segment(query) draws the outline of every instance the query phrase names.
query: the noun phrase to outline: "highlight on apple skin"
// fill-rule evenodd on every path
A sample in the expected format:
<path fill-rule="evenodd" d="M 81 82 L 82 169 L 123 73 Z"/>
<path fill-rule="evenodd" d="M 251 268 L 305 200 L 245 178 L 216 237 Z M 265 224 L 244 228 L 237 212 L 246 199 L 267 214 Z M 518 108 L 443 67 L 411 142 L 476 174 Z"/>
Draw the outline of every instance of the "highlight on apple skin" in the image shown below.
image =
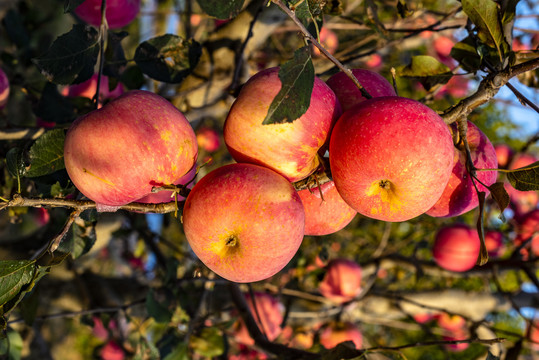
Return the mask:
<path fill-rule="evenodd" d="M 305 235 L 318 236 L 332 234 L 342 229 L 352 221 L 357 212 L 346 203 L 339 194 L 332 180 L 326 183 L 314 188 L 297 191 L 302 201 L 305 211 Z"/>
<path fill-rule="evenodd" d="M 440 229 L 436 235 L 435 242 L 433 248 L 433 256 L 436 263 L 443 269 L 456 272 L 462 272 L 470 270 L 476 264 L 480 249 L 480 241 L 476 230 L 464 224 L 454 224 Z"/>
<path fill-rule="evenodd" d="M 263 121 L 273 100 L 282 87 L 278 74 L 280 68 L 274 67 L 262 71 L 251 77 L 243 87 L 231 108 L 224 125 L 224 140 L 232 157 L 238 162 L 258 164 L 274 170 L 293 182 L 306 178 L 317 169 L 320 164 L 317 154 L 319 149 L 327 142 L 331 128 L 341 113 L 340 105 L 333 91 L 321 80 L 315 77 L 309 108 L 305 114 L 291 123 L 274 124 L 262 125 Z"/>
<path fill-rule="evenodd" d="M 153 187 L 172 184 L 193 168 L 197 157 L 197 147 L 195 133 L 185 116 L 169 102 L 160 96 L 147 91 L 136 90 L 126 93 L 110 102 L 101 108 L 78 118 L 67 132 L 64 147 L 64 156 L 66 169 L 70 178 L 76 187 L 87 197 L 100 205 L 111 206 L 120 206 L 137 200 L 151 193 Z"/>
<path fill-rule="evenodd" d="M 109 29 L 116 29 L 124 27 L 133 21 L 139 13 L 140 7 L 140 0 L 107 0 L 106 5 L 106 18 Z M 86 0 L 74 10 L 75 13 L 80 19 L 89 24 L 98 27 L 101 23 L 101 8 L 102 0 Z"/>
<path fill-rule="evenodd" d="M 338 72 L 326 81 L 327 85 L 331 88 L 337 97 L 342 108 L 343 112 L 348 110 L 354 106 L 366 100 L 362 95 L 360 91 L 350 78 L 343 72 Z M 376 72 L 365 69 L 351 69 L 352 73 L 369 94 L 373 97 L 396 96 L 393 86 L 382 76 Z"/>
<path fill-rule="evenodd" d="M 10 87 L 9 80 L 7 76 L 4 71 L 0 68 L 0 110 L 4 108 L 7 103 L 10 91 Z"/>
<path fill-rule="evenodd" d="M 254 164 L 229 164 L 214 170 L 201 179 L 191 191 L 184 206 L 183 219 L 184 232 L 193 251 L 208 268 L 224 278 L 236 282 L 252 282 L 267 279 L 285 267 L 298 250 L 304 236 L 305 213 L 299 196 L 290 182 L 272 170 Z"/>
<path fill-rule="evenodd" d="M 452 173 L 446 186 L 440 198 L 433 207 L 425 213 L 434 217 L 452 217 L 460 215 L 476 208 L 479 204 L 477 193 L 471 178 L 466 168 L 466 155 L 465 151 L 454 147 L 454 156 Z M 479 128 L 469 121 L 468 122 L 467 140 L 470 148 L 471 157 L 473 165 L 478 169 L 496 169 L 498 166 L 496 153 L 494 147 L 486 136 Z M 489 186 L 497 181 L 497 171 L 477 171 L 477 177 L 480 181 L 475 181 L 478 190 L 489 194 L 489 190 L 480 183 Z M 455 125 L 451 127 L 453 132 L 458 131 Z"/>
<path fill-rule="evenodd" d="M 351 260 L 340 258 L 333 260 L 328 264 L 325 275 L 319 286 L 320 293 L 325 297 L 337 303 L 344 303 L 349 301 L 358 296 L 361 290 L 362 274 L 361 267 L 355 262 Z"/>
<path fill-rule="evenodd" d="M 405 221 L 425 213 L 436 203 L 442 194 L 451 175 L 454 154 L 452 138 L 449 129 L 437 113 L 417 101 L 401 97 L 381 97 L 367 100 L 344 113 L 336 124 L 332 132 L 329 150 L 329 156 L 333 179 L 339 193 L 348 204 L 362 215 L 385 221 Z"/>

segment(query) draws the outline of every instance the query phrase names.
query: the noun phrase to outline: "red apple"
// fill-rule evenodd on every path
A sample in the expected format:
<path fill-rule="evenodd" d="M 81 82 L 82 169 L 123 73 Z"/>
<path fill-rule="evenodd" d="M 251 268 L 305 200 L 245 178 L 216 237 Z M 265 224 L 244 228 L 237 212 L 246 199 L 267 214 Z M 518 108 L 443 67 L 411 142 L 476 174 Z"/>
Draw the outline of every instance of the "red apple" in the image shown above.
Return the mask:
<path fill-rule="evenodd" d="M 458 315 L 450 315 L 444 312 L 440 314 L 437 320 L 438 320 L 438 324 L 442 329 L 447 330 L 453 332 L 453 331 L 457 331 L 464 328 L 466 325 L 466 321 L 462 316 Z"/>
<path fill-rule="evenodd" d="M 514 154 L 513 150 L 509 145 L 505 144 L 496 144 L 494 146 L 496 153 L 499 168 L 506 168 L 507 166 L 510 162 Z"/>
<path fill-rule="evenodd" d="M 101 205 L 112 206 L 120 206 L 137 200 L 150 193 L 153 187 L 171 184 L 187 173 L 195 165 L 197 154 L 196 138 L 193 130 L 184 115 L 165 99 L 151 92 L 137 90 L 126 93 L 110 102 L 101 108 L 78 118 L 72 125 L 67 133 L 64 146 L 65 165 L 70 178 L 76 187 L 86 196 Z"/>
<path fill-rule="evenodd" d="M 516 231 L 515 245 L 519 246 L 524 242 L 529 240 L 531 237 L 531 250 L 536 256 L 539 255 L 539 209 L 536 209 L 529 212 L 523 216 L 518 220 Z"/>
<path fill-rule="evenodd" d="M 417 323 L 422 324 L 428 323 L 430 321 L 438 317 L 437 316 L 437 315 L 430 313 L 419 313 L 414 315 L 413 314 L 413 318 Z"/>
<path fill-rule="evenodd" d="M 371 69 L 375 69 L 379 68 L 382 64 L 382 58 L 380 55 L 376 54 L 372 54 L 366 58 L 365 65 L 367 67 Z"/>
<path fill-rule="evenodd" d="M 334 182 L 330 181 L 315 188 L 302 190 L 298 192 L 304 206 L 306 219 L 305 222 L 305 235 L 327 235 L 339 231 L 351 222 L 357 212 L 348 205 L 342 198 L 335 187 Z"/>
<path fill-rule="evenodd" d="M 100 358 L 103 360 L 122 360 L 126 357 L 124 351 L 120 345 L 116 342 L 112 340 L 108 342 L 107 342 L 100 352 Z"/>
<path fill-rule="evenodd" d="M 161 192 L 153 193 L 149 194 L 140 199 L 136 200 L 136 202 L 143 203 L 166 203 L 175 201 L 174 195 L 173 191 L 159 191 Z M 177 180 L 172 183 L 175 185 L 182 185 L 189 184 L 188 187 L 190 190 L 194 185 L 194 179 L 196 175 L 197 166 L 193 166 L 193 167 L 188 173 L 181 177 Z M 182 196 L 178 195 L 176 200 L 182 201 L 186 199 Z"/>
<path fill-rule="evenodd" d="M 219 138 L 219 135 L 213 128 L 204 127 L 196 131 L 196 135 L 198 146 L 208 152 L 214 152 L 218 150 L 220 146 L 221 142 Z"/>
<path fill-rule="evenodd" d="M 345 112 L 338 121 L 332 132 L 329 151 L 329 155 L 333 179 L 342 198 L 354 209 L 365 216 L 386 221 L 404 221 L 415 217 L 430 209 L 438 200 L 442 194 L 451 174 L 454 154 L 452 137 L 449 129 L 437 113 L 417 101 L 400 97 L 382 97 L 368 100 Z"/>
<path fill-rule="evenodd" d="M 319 285 L 319 290 L 322 295 L 327 298 L 338 303 L 348 302 L 357 296 L 361 290 L 361 268 L 355 261 L 340 258 L 333 260 L 328 264 L 326 273 L 323 279 Z"/>
<path fill-rule="evenodd" d="M 503 239 L 503 233 L 494 230 L 490 230 L 485 232 L 485 245 L 487 250 L 490 257 L 497 257 L 501 256 L 504 250 Z"/>
<path fill-rule="evenodd" d="M 6 106 L 9 95 L 10 89 L 10 87 L 9 81 L 7 77 L 7 76 L 4 71 L 0 68 L 0 110 Z"/>
<path fill-rule="evenodd" d="M 249 294 L 245 294 L 249 308 L 259 328 L 267 337 L 271 341 L 275 340 L 282 332 L 281 323 L 283 322 L 284 306 L 277 298 L 269 294 L 261 292 L 254 292 L 254 302 Z M 239 320 L 236 326 L 235 339 L 238 342 L 248 345 L 253 345 L 254 341 L 249 334 L 247 329 L 243 321 Z"/>
<path fill-rule="evenodd" d="M 334 54 L 338 47 L 339 41 L 336 33 L 331 30 L 326 28 L 327 27 L 322 27 L 319 34 L 319 42 L 330 54 Z M 321 52 L 317 47 L 313 45 L 313 56 L 317 57 L 322 55 Z"/>
<path fill-rule="evenodd" d="M 476 264 L 480 249 L 480 240 L 477 231 L 464 224 L 454 224 L 440 229 L 436 235 L 433 251 L 433 255 L 434 259 L 439 266 L 449 271 L 462 272 L 469 270 Z"/>
<path fill-rule="evenodd" d="M 459 329 L 451 334 L 443 336 L 443 340 L 445 341 L 449 341 L 464 340 L 468 338 L 467 330 L 465 329 Z M 469 343 L 459 343 L 455 344 L 449 344 L 445 345 L 445 348 L 453 352 L 459 352 L 464 350 L 468 348 L 469 347 Z"/>
<path fill-rule="evenodd" d="M 348 322 L 335 322 L 331 323 L 324 327 L 320 334 L 320 341 L 321 345 L 327 349 L 331 349 L 335 347 L 339 344 L 346 341 L 352 341 L 357 349 L 361 348 L 362 344 L 362 334 L 355 324 Z"/>
<path fill-rule="evenodd" d="M 533 342 L 532 345 L 531 345 L 534 351 L 539 351 L 539 321 L 536 319 L 534 319 L 531 325 L 531 329 L 529 329 L 529 339 Z"/>
<path fill-rule="evenodd" d="M 360 91 L 349 77 L 343 72 L 339 72 L 328 79 L 326 83 L 334 92 L 338 99 L 343 111 L 346 111 L 367 99 L 362 96 Z M 372 97 L 392 96 L 396 95 L 394 88 L 384 77 L 375 72 L 364 69 L 351 69 L 352 72 L 359 82 Z"/>
<path fill-rule="evenodd" d="M 194 252 L 205 265 L 224 278 L 237 282 L 252 282 L 265 279 L 275 274 L 287 265 L 298 249 L 302 241 L 304 233 L 305 213 L 299 196 L 288 180 L 270 169 L 250 164 L 231 164 L 219 168 L 209 173 L 198 182 L 191 191 L 184 206 L 183 221 L 185 235 Z"/>
<path fill-rule="evenodd" d="M 477 194 L 471 178 L 466 169 L 466 153 L 454 147 L 453 168 L 449 181 L 440 198 L 433 207 L 426 212 L 428 215 L 436 217 L 451 217 L 463 214 L 477 207 L 479 203 Z M 495 169 L 498 167 L 496 154 L 493 146 L 487 137 L 472 123 L 468 121 L 468 127 L 467 138 L 470 149 L 472 161 L 474 166 L 479 169 Z M 497 181 L 497 171 L 478 171 L 477 176 L 480 181 L 486 185 L 490 185 Z M 476 185 L 479 190 L 489 194 L 488 189 L 483 186 L 480 182 L 476 181 Z M 452 126 L 452 131 L 457 131 L 456 126 Z"/>
<path fill-rule="evenodd" d="M 98 74 L 94 74 L 90 79 L 86 81 L 79 84 L 71 85 L 62 89 L 62 95 L 70 97 L 85 97 L 90 99 L 94 98 L 96 92 L 98 79 Z M 113 90 L 110 90 L 109 85 L 109 80 L 107 76 L 102 75 L 101 79 L 100 88 L 100 108 L 102 103 L 106 100 L 112 99 L 118 97 L 124 93 L 123 87 L 119 82 Z"/>
<path fill-rule="evenodd" d="M 116 29 L 124 27 L 134 20 L 138 14 L 140 9 L 140 0 L 107 0 L 106 5 L 106 20 L 110 29 Z M 74 12 L 80 19 L 89 24 L 95 26 L 100 26 L 101 22 L 101 8 L 102 0 L 85 0 L 82 4 L 77 7 Z"/>
<path fill-rule="evenodd" d="M 279 173 L 292 182 L 306 178 L 319 167 L 318 150 L 325 144 L 332 126 L 340 114 L 340 106 L 334 93 L 322 80 L 315 78 L 314 85 L 309 108 L 305 114 L 291 123 L 262 125 L 262 123 L 274 98 L 281 88 L 281 82 L 278 76 L 279 68 L 271 68 L 262 71 L 253 76 L 243 87 L 239 95 L 232 106 L 224 125 L 224 139 L 229 151 L 235 160 L 239 162 L 253 163 L 267 167 Z"/>
<path fill-rule="evenodd" d="M 436 99 L 441 99 L 444 95 L 448 94 L 455 98 L 460 98 L 464 97 L 468 94 L 469 84 L 469 80 L 465 77 L 461 75 L 454 75 L 446 84 L 442 86 L 435 96 Z"/>

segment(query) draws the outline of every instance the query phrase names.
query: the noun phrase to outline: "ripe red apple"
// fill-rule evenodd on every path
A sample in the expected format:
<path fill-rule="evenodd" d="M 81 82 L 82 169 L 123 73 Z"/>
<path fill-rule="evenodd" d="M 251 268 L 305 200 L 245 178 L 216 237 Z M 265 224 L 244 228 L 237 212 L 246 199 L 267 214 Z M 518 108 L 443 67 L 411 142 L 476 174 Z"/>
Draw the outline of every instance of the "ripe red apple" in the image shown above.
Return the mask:
<path fill-rule="evenodd" d="M 346 341 L 352 341 L 357 349 L 361 348 L 362 344 L 362 334 L 355 324 L 348 322 L 334 322 L 329 324 L 323 328 L 320 334 L 320 341 L 321 345 L 328 349 L 334 348 L 339 344 Z"/>
<path fill-rule="evenodd" d="M 173 191 L 160 191 L 160 192 L 148 194 L 140 199 L 136 200 L 136 202 L 143 203 L 166 203 L 175 201 L 174 195 Z M 193 167 L 188 173 L 181 177 L 177 180 L 172 183 L 175 185 L 182 185 L 189 184 L 188 187 L 190 190 L 194 185 L 194 179 L 196 175 L 196 166 Z M 176 200 L 182 201 L 186 199 L 182 196 L 178 195 Z"/>
<path fill-rule="evenodd" d="M 386 221 L 404 221 L 415 217 L 430 209 L 438 200 L 442 194 L 451 174 L 454 154 L 452 137 L 448 127 L 436 112 L 417 101 L 401 97 L 382 97 L 371 99 L 360 104 L 343 114 L 333 129 L 330 142 L 329 155 L 333 179 L 340 195 L 354 209 L 365 216 Z"/>
<path fill-rule="evenodd" d="M 524 241 L 528 241 L 531 237 L 531 241 L 530 241 L 532 253 L 539 256 L 539 209 L 535 209 L 522 216 L 518 221 L 516 230 L 515 245 L 520 246 Z"/>
<path fill-rule="evenodd" d="M 457 331 L 464 328 L 466 325 L 466 321 L 462 316 L 458 315 L 448 315 L 450 314 L 444 312 L 439 315 L 437 320 L 440 327 L 445 330 L 452 331 Z"/>
<path fill-rule="evenodd" d="M 507 166 L 510 162 L 514 154 L 513 150 L 509 145 L 505 144 L 496 144 L 494 146 L 496 153 L 499 168 L 506 168 Z"/>
<path fill-rule="evenodd" d="M 469 81 L 466 77 L 459 75 L 455 75 L 445 84 L 442 86 L 435 96 L 436 99 L 441 99 L 447 94 L 455 98 L 460 98 L 465 97 L 468 93 L 469 85 Z"/>
<path fill-rule="evenodd" d="M 298 192 L 304 206 L 306 219 L 305 222 L 305 235 L 327 235 L 339 231 L 351 222 L 357 212 L 346 203 L 339 194 L 332 180 L 318 187 L 310 189 L 305 189 Z"/>
<path fill-rule="evenodd" d="M 449 181 L 440 198 L 433 207 L 425 213 L 434 217 L 451 217 L 463 214 L 477 207 L 479 203 L 477 193 L 466 168 L 466 153 L 454 147 L 453 168 Z M 498 165 L 494 147 L 484 133 L 472 123 L 468 121 L 468 127 L 467 138 L 470 149 L 472 161 L 474 166 L 479 169 L 496 169 Z M 497 181 L 497 171 L 480 171 L 476 173 L 480 181 L 486 185 L 490 185 Z M 476 181 L 476 185 L 479 191 L 483 191 L 489 194 L 488 189 Z M 452 132 L 457 131 L 456 126 L 452 126 Z"/>
<path fill-rule="evenodd" d="M 218 150 L 220 146 L 221 142 L 219 138 L 219 135 L 213 128 L 204 127 L 196 131 L 196 135 L 198 146 L 208 152 L 214 152 Z"/>
<path fill-rule="evenodd" d="M 539 323 L 538 319 L 534 319 L 531 325 L 531 329 L 529 329 L 529 339 L 533 342 L 532 345 L 531 345 L 534 351 L 539 351 Z"/>
<path fill-rule="evenodd" d="M 140 0 L 107 0 L 106 5 L 106 20 L 110 29 L 116 29 L 124 27 L 133 21 L 138 14 L 140 9 Z M 82 4 L 77 7 L 74 12 L 80 19 L 89 24 L 95 26 L 100 26 L 101 22 L 101 8 L 102 0 L 85 0 Z"/>
<path fill-rule="evenodd" d="M 249 308 L 260 330 L 267 336 L 268 340 L 273 341 L 281 334 L 282 330 L 281 325 L 283 321 L 284 305 L 276 298 L 269 294 L 261 292 L 254 292 L 254 302 L 249 293 L 245 295 Z M 253 345 L 254 341 L 251 337 L 243 321 L 239 320 L 236 325 L 235 338 L 236 341 L 247 345 Z"/>
<path fill-rule="evenodd" d="M 319 285 L 319 290 L 322 295 L 327 298 L 338 303 L 343 303 L 351 300 L 357 296 L 361 290 L 361 273 L 362 275 L 361 267 L 355 262 L 351 260 L 339 258 L 333 260 L 328 264 L 325 276 Z"/>
<path fill-rule="evenodd" d="M 231 164 L 219 168 L 209 173 L 198 182 L 191 191 L 184 206 L 183 221 L 185 235 L 194 252 L 207 267 L 226 279 L 237 282 L 252 282 L 265 279 L 275 274 L 287 265 L 298 249 L 302 241 L 304 233 L 305 213 L 299 196 L 288 180 L 270 169 L 250 164 Z"/>
<path fill-rule="evenodd" d="M 349 77 L 343 72 L 339 72 L 328 79 L 326 83 L 334 92 L 337 97 L 342 108 L 343 112 L 348 110 L 354 106 L 366 100 L 362 95 L 360 91 Z M 372 97 L 392 96 L 396 95 L 394 88 L 384 77 L 377 73 L 366 69 L 351 69 L 352 72 L 359 82 Z"/>
<path fill-rule="evenodd" d="M 9 95 L 10 89 L 10 87 L 9 81 L 7 77 L 7 76 L 4 71 L 0 68 L 0 110 L 6 106 Z"/>
<path fill-rule="evenodd" d="M 100 351 L 100 358 L 103 360 L 122 360 L 125 358 L 125 354 L 123 349 L 122 348 L 116 341 L 110 339 Z"/>
<path fill-rule="evenodd" d="M 196 138 L 193 130 L 184 115 L 165 99 L 151 92 L 137 90 L 126 93 L 110 102 L 101 108 L 78 118 L 72 125 L 67 133 L 64 146 L 65 165 L 70 178 L 76 187 L 86 196 L 101 205 L 120 206 L 137 200 L 150 193 L 153 187 L 171 184 L 187 173 L 195 165 L 197 154 Z"/>
<path fill-rule="evenodd" d="M 467 330 L 465 329 L 461 329 L 456 331 L 451 334 L 443 336 L 443 340 L 445 341 L 449 341 L 464 340 L 468 338 Z M 452 352 L 459 352 L 464 350 L 468 348 L 469 347 L 469 343 L 460 343 L 456 344 L 449 344 L 445 345 L 445 348 Z"/>
<path fill-rule="evenodd" d="M 70 97 L 85 97 L 90 99 L 94 98 L 96 92 L 98 79 L 98 74 L 94 74 L 90 79 L 86 81 L 79 84 L 76 84 L 65 87 L 61 90 L 62 95 Z M 114 89 L 110 90 L 109 85 L 109 81 L 108 76 L 102 75 L 101 80 L 99 97 L 100 95 L 100 106 L 106 100 L 112 99 L 117 97 L 123 94 L 124 90 L 122 84 L 118 83 Z"/>
<path fill-rule="evenodd" d="M 243 87 L 239 95 L 232 106 L 224 125 L 224 139 L 229 151 L 235 160 L 239 162 L 252 163 L 267 167 L 279 173 L 292 182 L 304 179 L 317 169 L 320 163 L 317 154 L 319 149 L 325 144 L 332 126 L 340 114 L 340 106 L 334 93 L 322 80 L 315 78 L 314 85 L 309 108 L 305 114 L 291 123 L 262 125 L 262 123 L 274 98 L 281 88 L 281 82 L 278 76 L 279 68 L 271 68 L 262 71 L 253 76 Z"/>
<path fill-rule="evenodd" d="M 489 255 L 489 257 L 498 257 L 502 255 L 504 251 L 503 238 L 503 233 L 499 231 L 494 230 L 490 230 L 485 232 L 485 245 Z"/>
<path fill-rule="evenodd" d="M 334 54 L 338 47 L 339 43 L 338 37 L 336 33 L 326 27 L 322 27 L 319 34 L 319 42 L 330 54 Z M 312 46 L 313 56 L 317 57 L 322 55 L 320 50 L 316 46 Z"/>
<path fill-rule="evenodd" d="M 439 266 L 449 271 L 462 272 L 469 270 L 476 264 L 480 249 L 480 240 L 477 231 L 464 224 L 454 224 L 438 230 L 433 249 L 433 255 L 434 259 Z"/>

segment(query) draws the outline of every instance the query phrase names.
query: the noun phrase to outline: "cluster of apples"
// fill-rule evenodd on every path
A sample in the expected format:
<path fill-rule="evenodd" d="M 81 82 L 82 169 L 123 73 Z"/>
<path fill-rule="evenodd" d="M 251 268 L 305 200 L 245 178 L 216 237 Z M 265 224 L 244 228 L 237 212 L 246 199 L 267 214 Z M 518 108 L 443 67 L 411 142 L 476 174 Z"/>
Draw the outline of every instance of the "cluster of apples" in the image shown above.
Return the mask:
<path fill-rule="evenodd" d="M 414 100 L 396 96 L 392 85 L 379 74 L 363 69 L 356 69 L 352 72 L 373 98 L 367 100 L 344 73 L 338 73 L 325 82 L 315 77 L 309 108 L 304 115 L 292 122 L 263 124 L 270 105 L 280 89 L 279 68 L 270 68 L 255 74 L 244 86 L 231 108 L 224 125 L 224 140 L 230 153 L 237 163 L 226 165 L 209 173 L 194 186 L 186 200 L 183 211 L 184 232 L 195 254 L 212 270 L 223 277 L 236 282 L 251 282 L 266 279 L 281 270 L 296 253 L 305 235 L 325 235 L 338 231 L 347 225 L 357 213 L 384 221 L 404 221 L 425 213 L 437 217 L 457 216 L 478 206 L 478 199 L 465 165 L 465 156 L 453 143 L 452 133 L 457 128 L 447 126 L 436 112 Z M 66 136 L 65 163 L 69 176 L 79 190 L 103 209 L 116 207 L 132 202 L 159 202 L 167 199 L 148 200 L 154 187 L 171 184 L 183 184 L 193 179 L 198 150 L 196 136 L 185 116 L 166 100 L 155 94 L 139 90 L 125 93 L 103 107 L 76 120 Z M 478 128 L 468 123 L 468 139 L 474 165 L 479 168 L 497 168 L 495 148 Z M 333 180 L 314 189 L 296 191 L 292 182 L 303 180 L 324 166 L 321 158 L 328 153 Z M 496 180 L 496 172 L 480 172 L 478 176 L 483 184 L 490 185 Z M 479 190 L 489 191 L 480 184 Z"/>

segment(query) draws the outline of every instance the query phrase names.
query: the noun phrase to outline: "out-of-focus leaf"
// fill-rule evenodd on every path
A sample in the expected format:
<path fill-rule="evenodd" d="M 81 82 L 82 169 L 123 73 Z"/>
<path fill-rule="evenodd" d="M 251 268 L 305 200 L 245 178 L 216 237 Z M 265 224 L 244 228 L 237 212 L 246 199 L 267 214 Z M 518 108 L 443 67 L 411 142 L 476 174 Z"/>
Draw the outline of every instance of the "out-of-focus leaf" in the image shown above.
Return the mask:
<path fill-rule="evenodd" d="M 26 171 L 23 158 L 23 152 L 21 148 L 14 147 L 9 150 L 6 155 L 6 162 L 7 168 L 9 172 L 13 177 L 18 178 L 23 177 Z"/>
<path fill-rule="evenodd" d="M 65 136 L 63 129 L 57 129 L 47 132 L 37 139 L 30 149 L 29 154 L 30 164 L 25 176 L 32 177 L 43 176 L 65 168 L 63 155 L 63 151 Z"/>
<path fill-rule="evenodd" d="M 539 161 L 529 165 L 518 169 L 511 170 L 507 170 L 507 178 L 511 185 L 516 189 L 522 191 L 539 190 Z"/>
<path fill-rule="evenodd" d="M 428 92 L 435 84 L 444 84 L 448 82 L 453 75 L 449 67 L 443 64 L 433 57 L 424 55 L 413 56 L 409 65 L 402 67 L 398 69 L 398 74 L 403 77 L 411 78 L 419 81 L 425 88 Z"/>
<path fill-rule="evenodd" d="M 335 15 L 341 15 L 343 11 L 343 7 L 342 0 L 312 0 L 315 1 L 325 4 L 323 9 L 323 13 L 325 14 L 337 16 Z"/>
<path fill-rule="evenodd" d="M 322 360 L 332 360 L 353 359 L 359 359 L 362 357 L 363 351 L 355 349 L 355 344 L 351 341 L 346 341 L 339 344 L 335 347 L 322 353 Z"/>
<path fill-rule="evenodd" d="M 20 312 L 24 320 L 27 325 L 32 325 L 36 316 L 40 298 L 39 297 L 39 292 L 37 287 L 34 291 L 28 293 L 23 299 L 20 304 Z"/>
<path fill-rule="evenodd" d="M 500 210 L 500 219 L 505 222 L 505 218 L 503 212 L 510 202 L 510 198 L 504 186 L 504 182 L 497 182 L 488 187 L 488 188 L 492 196 L 496 202 Z"/>
<path fill-rule="evenodd" d="M 9 9 L 2 20 L 4 26 L 7 34 L 10 39 L 19 49 L 27 47 L 30 41 L 30 37 L 24 25 L 23 20 L 20 13 L 12 9 Z"/>
<path fill-rule="evenodd" d="M 121 72 L 126 66 L 127 62 L 123 48 L 120 42 L 129 35 L 126 31 L 116 32 L 108 31 L 108 38 L 107 47 L 105 53 L 105 57 L 106 61 L 103 72 L 107 76 L 116 78 L 120 77 Z M 116 85 L 109 78 L 109 86 L 113 89 Z"/>
<path fill-rule="evenodd" d="M 22 287 L 30 284 L 34 277 L 36 271 L 35 260 L 6 260 L 4 261 L 0 261 L 0 307 L 16 296 L 21 291 Z"/>
<path fill-rule="evenodd" d="M 262 124 L 276 124 L 293 122 L 304 114 L 309 107 L 312 91 L 314 84 L 314 68 L 308 47 L 303 47 L 295 51 L 294 58 L 283 64 L 279 72 L 279 76 L 282 86 L 279 92 L 272 101 L 267 114 Z"/>
<path fill-rule="evenodd" d="M 405 1 L 403 0 L 398 0 L 397 5 L 397 11 L 400 17 L 404 19 L 405 18 L 410 16 L 414 13 L 408 7 Z"/>
<path fill-rule="evenodd" d="M 76 259 L 85 254 L 90 250 L 95 243 L 96 239 L 96 234 L 95 230 L 96 220 L 91 214 L 97 214 L 95 210 L 84 212 L 82 215 L 75 219 L 71 230 L 64 238 L 61 242 L 58 248 L 58 251 L 71 254 L 72 258 Z"/>
<path fill-rule="evenodd" d="M 516 10 L 517 3 L 521 0 L 506 0 L 508 1 L 503 1 L 499 4 L 503 7 L 500 10 L 502 15 L 501 18 L 502 28 L 506 43 L 508 44 L 512 44 L 513 36 L 513 27 L 515 18 Z"/>
<path fill-rule="evenodd" d="M 493 355 L 490 351 L 488 351 L 487 358 L 484 360 L 500 360 L 500 357 L 498 356 Z"/>
<path fill-rule="evenodd" d="M 218 0 L 197 0 L 198 3 L 202 10 L 207 14 L 218 19 L 229 19 L 235 17 L 239 12 L 243 6 L 244 0 L 230 0 L 226 1 Z"/>
<path fill-rule="evenodd" d="M 74 11 L 78 6 L 82 4 L 85 0 L 65 0 L 64 5 L 64 13 L 66 13 Z"/>
<path fill-rule="evenodd" d="M 518 360 L 523 348 L 523 340 L 521 339 L 516 342 L 514 346 L 513 346 L 507 350 L 507 354 L 505 358 L 505 360 Z"/>
<path fill-rule="evenodd" d="M 136 49 L 134 59 L 137 64 L 143 73 L 156 80 L 169 83 L 180 83 L 184 78 L 190 74 L 200 59 L 202 49 L 200 44 L 193 40 L 185 40 L 178 36 L 170 34 L 166 34 L 161 36 L 155 37 L 140 44 Z"/>
<path fill-rule="evenodd" d="M 76 24 L 69 32 L 58 37 L 47 51 L 41 56 L 33 60 L 40 71 L 49 81 L 57 84 L 66 85 L 74 83 L 80 83 L 89 79 L 93 74 L 99 51 L 99 32 L 93 27 L 80 24 Z"/>
<path fill-rule="evenodd" d="M 498 5 L 493 0 L 462 0 L 462 4 L 463 10 L 476 27 L 478 32 L 478 36 L 483 43 L 496 47 L 500 60 L 502 60 L 505 54 L 506 46 L 503 45 L 505 41 L 498 11 Z"/>
<path fill-rule="evenodd" d="M 16 331 L 10 328 L 8 330 L 5 338 L 0 337 L 0 353 L 2 359 L 11 360 L 20 360 L 22 357 L 23 341 L 21 335 Z"/>
<path fill-rule="evenodd" d="M 479 214 L 477 222 L 477 231 L 479 236 L 480 242 L 480 252 L 477 264 L 481 266 L 488 262 L 488 252 L 485 244 L 484 225 L 484 206 L 485 202 L 486 194 L 485 192 L 478 192 L 479 206 Z"/>
<path fill-rule="evenodd" d="M 38 103 L 36 114 L 43 120 L 47 122 L 62 123 L 67 123 L 75 119 L 74 107 L 70 100 L 59 93 L 57 86 L 51 83 L 47 83 L 44 88 Z"/>
<path fill-rule="evenodd" d="M 295 1 L 288 1 L 288 7 L 294 10 L 294 13 L 311 34 L 316 38 L 318 38 L 318 34 L 322 26 L 323 22 L 323 9 L 318 2 L 314 1 L 303 1 L 299 2 Z"/>
<path fill-rule="evenodd" d="M 130 90 L 135 89 L 140 89 L 144 84 L 144 76 L 141 70 L 138 66 L 128 66 L 122 73 L 120 77 L 120 81 Z"/>
<path fill-rule="evenodd" d="M 221 333 L 218 329 L 214 327 L 204 328 L 198 336 L 192 336 L 191 339 L 190 344 L 194 352 L 204 357 L 210 358 L 219 356 L 224 353 L 225 345 L 223 337 Z"/>
<path fill-rule="evenodd" d="M 179 343 L 174 349 L 163 358 L 163 360 L 189 360 L 188 344 L 184 343 Z"/>
<path fill-rule="evenodd" d="M 156 322 L 165 323 L 170 322 L 172 316 L 172 312 L 168 308 L 168 307 L 164 305 L 157 301 L 154 290 L 152 288 L 148 293 L 146 299 L 146 308 L 150 316 L 154 318 Z"/>

